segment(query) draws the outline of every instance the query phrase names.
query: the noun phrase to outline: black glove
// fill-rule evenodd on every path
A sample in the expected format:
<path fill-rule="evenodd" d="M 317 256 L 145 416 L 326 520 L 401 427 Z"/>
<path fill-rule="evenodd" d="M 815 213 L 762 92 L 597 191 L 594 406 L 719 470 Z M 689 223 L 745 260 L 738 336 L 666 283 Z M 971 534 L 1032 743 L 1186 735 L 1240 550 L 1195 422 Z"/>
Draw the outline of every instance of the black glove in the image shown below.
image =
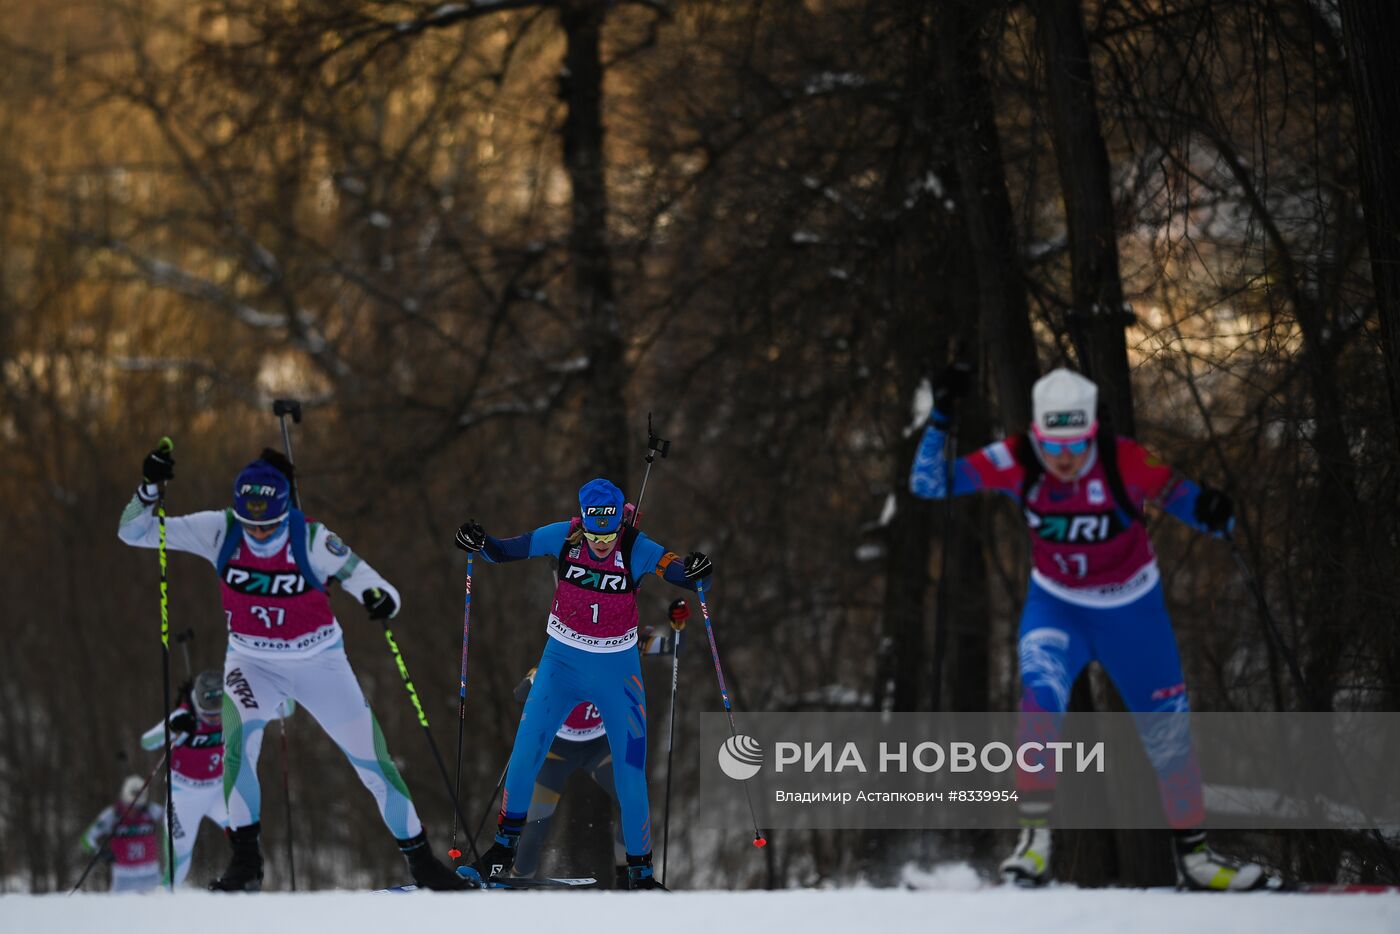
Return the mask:
<path fill-rule="evenodd" d="M 668 616 L 672 629 L 678 632 L 683 630 L 690 615 L 690 608 L 684 598 L 677 598 L 670 603 L 668 610 Z"/>
<path fill-rule="evenodd" d="M 295 468 L 292 462 L 280 451 L 270 448 L 264 448 L 260 455 L 260 459 L 275 468 L 285 476 L 290 483 L 295 477 Z"/>
<path fill-rule="evenodd" d="M 939 415 L 945 419 L 951 417 L 958 400 L 966 396 L 972 388 L 973 370 L 967 363 L 956 362 L 944 368 L 933 380 L 933 415 Z"/>
<path fill-rule="evenodd" d="M 1223 533 L 1230 531 L 1234 521 L 1234 504 L 1230 496 L 1222 491 L 1203 485 L 1194 505 L 1194 516 L 1201 524 L 1212 532 Z"/>
<path fill-rule="evenodd" d="M 708 556 L 703 553 L 697 551 L 691 553 L 685 558 L 684 567 L 684 577 L 690 580 L 704 579 L 712 573 L 713 569 L 712 563 Z"/>
<path fill-rule="evenodd" d="M 470 519 L 459 527 L 455 535 L 455 545 L 459 548 L 470 553 L 480 552 L 484 549 L 486 542 L 486 534 L 482 526 L 473 519 Z"/>
<path fill-rule="evenodd" d="M 187 710 L 180 710 L 171 716 L 169 724 L 172 735 L 181 733 L 192 735 L 196 732 L 197 722 L 194 714 Z"/>
<path fill-rule="evenodd" d="M 174 478 L 174 470 L 173 445 L 169 444 L 168 439 L 163 439 L 161 444 L 154 450 L 147 455 L 143 463 L 143 480 L 147 483 L 164 483 Z"/>
<path fill-rule="evenodd" d="M 386 620 L 391 618 L 398 609 L 396 602 L 388 591 L 377 588 L 370 588 L 363 592 L 362 599 L 371 620 Z"/>

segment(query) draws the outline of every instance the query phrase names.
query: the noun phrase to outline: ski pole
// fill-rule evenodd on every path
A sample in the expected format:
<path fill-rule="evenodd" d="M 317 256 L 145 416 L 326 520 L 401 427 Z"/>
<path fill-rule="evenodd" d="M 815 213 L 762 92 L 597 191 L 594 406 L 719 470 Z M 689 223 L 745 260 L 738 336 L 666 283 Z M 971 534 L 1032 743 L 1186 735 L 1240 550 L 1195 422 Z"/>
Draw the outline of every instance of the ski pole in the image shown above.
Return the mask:
<path fill-rule="evenodd" d="M 115 834 L 123 825 L 126 819 L 143 795 L 160 770 L 169 760 L 169 755 L 162 755 L 161 759 L 155 764 L 138 793 L 126 806 L 120 814 L 112 827 L 97 846 L 92 857 L 69 894 L 75 894 L 81 887 Z M 173 880 L 173 872 L 169 873 Z M 173 866 L 173 860 L 169 865 Z"/>
<path fill-rule="evenodd" d="M 955 407 L 948 421 L 944 447 L 944 488 L 943 531 L 940 561 L 939 583 L 935 606 L 935 625 L 930 674 L 931 710 L 942 710 L 942 688 L 943 660 L 946 652 L 948 621 L 947 609 L 949 585 L 949 566 L 953 532 L 953 503 L 952 486 L 955 467 L 957 427 L 958 421 Z"/>
<path fill-rule="evenodd" d="M 457 846 L 458 820 L 456 802 L 460 796 L 460 779 L 464 731 L 469 639 L 469 623 L 472 591 L 473 553 L 468 552 L 465 588 L 462 648 L 459 685 L 459 725 L 457 741 L 456 771 L 453 786 L 453 795 L 454 805 L 452 839 L 448 854 L 451 859 L 456 860 L 462 855 Z"/>
<path fill-rule="evenodd" d="M 737 739 L 737 733 L 730 699 L 723 674 L 711 620 L 707 605 L 703 580 L 697 578 L 696 583 L 697 596 L 701 609 L 705 627 L 724 707 L 731 730 L 731 737 Z M 745 795 L 754 828 L 753 846 L 762 847 L 768 843 L 757 826 L 757 821 L 747 783 L 744 783 Z"/>
<path fill-rule="evenodd" d="M 167 841 L 167 865 L 174 867 L 173 820 L 173 781 L 171 765 L 171 754 L 172 742 L 170 731 L 168 712 L 171 708 L 170 641 L 168 586 L 167 517 L 164 498 L 165 487 L 163 482 L 158 487 L 157 513 L 159 530 L 160 602 L 163 684 L 163 739 L 166 788 L 165 801 Z M 167 454 L 173 453 L 173 441 L 168 437 L 162 437 L 156 449 Z M 173 870 L 170 874 L 170 890 L 174 892 L 174 875 Z"/>
<path fill-rule="evenodd" d="M 683 622 L 689 618 L 690 613 L 689 606 L 683 598 L 679 598 L 670 605 L 669 615 L 674 633 L 670 712 L 668 730 L 667 753 L 667 773 L 663 821 L 663 842 L 661 883 L 664 888 L 668 863 L 669 825 L 673 768 L 673 755 L 678 689 L 679 662 L 682 640 L 682 630 L 675 627 L 676 622 Z"/>
<path fill-rule="evenodd" d="M 510 755 L 508 755 L 506 763 L 503 767 L 495 787 L 486 804 L 481 817 L 476 826 L 476 836 L 479 837 L 482 833 L 497 797 L 501 790 L 508 773 Z"/>
<path fill-rule="evenodd" d="M 941 710 L 944 657 L 946 653 L 948 622 L 949 565 L 953 542 L 953 489 L 957 445 L 958 409 L 955 394 L 945 432 L 943 466 L 944 478 L 943 543 L 940 556 L 939 584 L 935 604 L 935 624 L 931 663 L 930 682 L 932 709 Z M 961 371 L 962 379 L 970 379 L 971 369 L 967 364 L 959 361 L 960 351 L 955 344 L 950 371 Z"/>
<path fill-rule="evenodd" d="M 290 787 L 289 745 L 287 736 L 286 715 L 278 718 L 279 743 L 281 755 L 281 773 L 284 802 L 284 818 L 286 829 L 286 852 L 289 870 L 290 891 L 297 891 L 295 869 L 294 846 L 294 831 Z M 298 400 L 273 400 L 273 415 L 278 417 L 287 461 L 294 464 L 290 433 L 285 419 L 290 414 L 294 423 L 299 424 L 302 418 L 301 405 Z M 299 488 L 295 477 L 288 477 L 291 488 L 293 505 L 300 511 Z"/>
<path fill-rule="evenodd" d="M 646 457 L 646 469 L 636 505 L 634 510 L 632 524 L 634 528 L 638 526 L 640 521 L 642 504 L 645 494 L 650 471 L 653 463 L 658 454 L 664 459 L 668 456 L 671 442 L 665 439 L 660 438 L 654 433 L 651 413 L 648 413 L 648 453 Z"/>
<path fill-rule="evenodd" d="M 295 424 L 300 424 L 302 417 L 301 403 L 297 400 L 280 399 L 273 402 L 273 414 L 279 418 L 285 453 L 289 463 L 294 463 L 290 434 L 285 418 L 290 414 Z M 300 510 L 299 488 L 295 478 L 289 478 L 294 506 Z"/>
<path fill-rule="evenodd" d="M 663 843 L 661 884 L 664 889 L 666 877 L 673 764 L 673 750 L 681 640 L 681 630 L 675 627 L 675 622 L 682 622 L 689 617 L 689 607 L 682 598 L 671 604 L 672 627 L 675 632 L 673 655 L 667 753 L 667 775 L 663 823 Z M 656 435 L 653 426 L 652 413 L 648 412 L 648 452 L 646 458 L 646 469 L 631 523 L 634 528 L 639 527 L 642 506 L 652 465 L 658 455 L 663 459 L 668 456 L 671 442 Z"/>
<path fill-rule="evenodd" d="M 452 783 L 439 749 L 430 730 L 429 722 L 400 651 L 387 620 L 381 620 L 386 640 L 411 701 L 445 786 L 451 797 L 456 818 L 460 820 L 463 832 L 467 834 L 467 819 L 462 815 L 460 802 L 453 792 Z M 480 863 L 481 857 L 474 836 L 468 833 L 467 839 L 474 861 Z"/>

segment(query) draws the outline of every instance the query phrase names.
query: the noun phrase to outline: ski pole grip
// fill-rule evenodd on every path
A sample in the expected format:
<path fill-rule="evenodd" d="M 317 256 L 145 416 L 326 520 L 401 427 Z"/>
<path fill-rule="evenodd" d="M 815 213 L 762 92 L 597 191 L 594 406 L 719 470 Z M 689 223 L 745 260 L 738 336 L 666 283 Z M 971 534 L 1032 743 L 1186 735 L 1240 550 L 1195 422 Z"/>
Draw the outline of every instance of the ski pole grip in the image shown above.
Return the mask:
<path fill-rule="evenodd" d="M 298 400 L 279 399 L 273 401 L 273 412 L 275 416 L 280 417 L 287 415 L 291 415 L 295 424 L 300 424 L 302 415 L 301 410 L 301 404 Z"/>
<path fill-rule="evenodd" d="M 657 436 L 654 432 L 651 413 L 648 412 L 648 454 L 647 462 L 651 463 L 657 453 L 664 459 L 669 455 L 670 441 Z"/>

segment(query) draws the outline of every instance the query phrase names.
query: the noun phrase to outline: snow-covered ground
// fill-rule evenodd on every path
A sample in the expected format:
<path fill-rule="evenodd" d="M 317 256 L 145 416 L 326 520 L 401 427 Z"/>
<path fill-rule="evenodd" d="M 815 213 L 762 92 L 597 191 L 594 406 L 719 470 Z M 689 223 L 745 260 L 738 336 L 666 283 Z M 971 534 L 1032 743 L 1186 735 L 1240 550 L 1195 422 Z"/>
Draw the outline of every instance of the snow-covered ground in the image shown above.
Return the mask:
<path fill-rule="evenodd" d="M 528 930 L 551 934 L 616 934 L 620 931 L 664 931 L 668 934 L 862 934 L 867 931 L 972 934 L 1011 932 L 1018 934 L 1304 934 L 1308 932 L 1386 934 L 1400 933 L 1400 895 L 1188 894 L 1158 891 L 1055 888 L 1031 892 L 1000 889 L 953 889 L 655 893 L 565 892 L 416 893 L 405 895 L 350 893 L 219 895 L 192 892 L 149 896 L 0 896 L 0 931 L 15 934 L 120 932 L 124 934 L 264 934 L 327 932 L 334 934 L 432 934 L 439 931 L 484 934 Z"/>

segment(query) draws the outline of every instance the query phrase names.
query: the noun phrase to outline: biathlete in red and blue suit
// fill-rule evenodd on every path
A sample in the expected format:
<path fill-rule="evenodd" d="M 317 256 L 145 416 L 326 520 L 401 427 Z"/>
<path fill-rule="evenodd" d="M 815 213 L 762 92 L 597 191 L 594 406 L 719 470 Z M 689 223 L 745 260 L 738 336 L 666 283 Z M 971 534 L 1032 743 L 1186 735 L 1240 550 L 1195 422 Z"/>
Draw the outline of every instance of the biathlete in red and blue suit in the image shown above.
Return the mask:
<path fill-rule="evenodd" d="M 953 463 L 952 496 L 990 489 L 1014 498 L 1021 507 L 1031 538 L 1033 566 L 1018 635 L 1023 740 L 1054 740 L 1075 679 L 1089 662 L 1096 659 L 1110 676 L 1130 712 L 1180 715 L 1139 720 L 1140 735 L 1157 776 L 1166 818 L 1176 834 L 1179 881 L 1194 888 L 1252 888 L 1269 882 L 1260 867 L 1224 858 L 1206 846 L 1200 773 L 1189 730 L 1189 704 L 1176 642 L 1165 605 L 1158 566 L 1141 510 L 1150 503 L 1199 531 L 1223 535 L 1233 527 L 1233 504 L 1224 493 L 1197 485 L 1148 453 L 1135 441 L 1098 430 L 1096 384 L 1075 372 L 1059 368 L 1038 381 L 1033 388 L 1034 423 L 1031 432 L 989 445 Z M 1054 769 L 1017 769 L 1023 831 L 1016 851 L 1001 866 L 1003 874 L 1021 883 L 1039 884 L 1049 877 L 1051 839 L 1048 827 L 1056 776 Z M 947 495 L 946 431 L 952 404 L 965 388 L 966 375 L 951 369 L 939 380 L 930 417 L 909 478 L 911 491 L 922 498 L 941 499 Z"/>
<path fill-rule="evenodd" d="M 713 571 L 709 557 L 694 551 L 683 560 L 623 521 L 625 501 L 621 489 L 602 477 L 585 484 L 579 492 L 580 516 L 504 540 L 489 536 L 474 519 L 459 527 L 455 544 L 468 552 L 481 552 L 492 564 L 544 556 L 557 560 L 557 585 L 547 625 L 548 639 L 519 725 L 507 773 L 497 836 L 478 867 L 483 878 L 510 874 L 520 833 L 526 820 L 535 781 L 557 731 L 577 704 L 591 701 L 601 715 L 612 753 L 614 781 L 620 807 L 631 889 L 654 888 L 648 794 L 646 783 L 646 696 L 636 646 L 638 619 L 636 592 L 650 573 L 689 590 Z"/>

